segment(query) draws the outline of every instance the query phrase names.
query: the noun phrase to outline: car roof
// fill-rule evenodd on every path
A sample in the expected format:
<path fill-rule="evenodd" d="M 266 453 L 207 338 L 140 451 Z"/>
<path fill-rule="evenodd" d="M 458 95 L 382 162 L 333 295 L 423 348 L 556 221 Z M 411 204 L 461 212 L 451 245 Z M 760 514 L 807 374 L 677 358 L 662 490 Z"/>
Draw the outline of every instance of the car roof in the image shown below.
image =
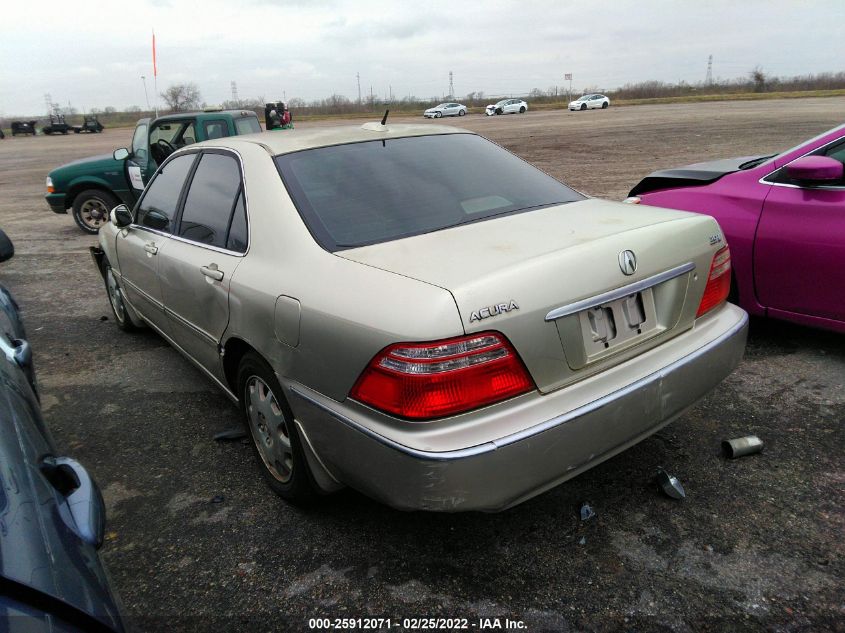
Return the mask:
<path fill-rule="evenodd" d="M 462 133 L 473 133 L 467 130 L 444 125 L 390 124 L 382 126 L 377 122 L 372 122 L 362 125 L 352 125 L 273 131 L 221 138 L 190 145 L 189 148 L 194 148 L 208 146 L 237 149 L 245 144 L 253 144 L 262 146 L 272 155 L 283 154 L 302 150 L 328 146 L 394 138 Z"/>

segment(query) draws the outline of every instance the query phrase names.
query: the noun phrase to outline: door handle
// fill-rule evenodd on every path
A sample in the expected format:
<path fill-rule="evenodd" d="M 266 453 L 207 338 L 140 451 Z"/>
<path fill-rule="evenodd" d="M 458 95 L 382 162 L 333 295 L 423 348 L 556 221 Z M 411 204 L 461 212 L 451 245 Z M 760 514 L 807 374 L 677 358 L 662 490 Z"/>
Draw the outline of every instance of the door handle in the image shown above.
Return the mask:
<path fill-rule="evenodd" d="M 216 264 L 213 263 L 207 266 L 202 266 L 200 269 L 203 275 L 212 279 L 216 281 L 222 281 L 224 277 L 224 272 L 219 270 Z"/>
<path fill-rule="evenodd" d="M 144 246 L 144 250 L 148 253 L 152 254 L 153 255 L 157 254 L 158 250 L 158 249 L 153 242 L 149 242 L 151 243 L 146 243 Z"/>

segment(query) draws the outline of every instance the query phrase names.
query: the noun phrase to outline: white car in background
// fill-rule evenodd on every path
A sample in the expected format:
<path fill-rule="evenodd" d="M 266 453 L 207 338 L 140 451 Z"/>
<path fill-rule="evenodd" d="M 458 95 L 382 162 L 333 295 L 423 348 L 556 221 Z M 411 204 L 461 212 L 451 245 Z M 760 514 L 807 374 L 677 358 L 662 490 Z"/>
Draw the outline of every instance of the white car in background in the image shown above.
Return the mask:
<path fill-rule="evenodd" d="M 569 103 L 569 110 L 572 111 L 592 109 L 604 109 L 608 108 L 610 104 L 610 100 L 607 96 L 600 94 L 588 94 L 582 96 L 576 100 Z"/>
<path fill-rule="evenodd" d="M 450 103 L 443 103 L 424 111 L 424 118 L 439 118 L 447 116 L 465 116 L 467 112 L 467 107 L 463 104 L 448 102 Z"/>
<path fill-rule="evenodd" d="M 489 116 L 501 114 L 524 113 L 528 110 L 528 104 L 524 100 L 518 99 L 505 99 L 493 104 L 486 106 L 486 115 Z"/>

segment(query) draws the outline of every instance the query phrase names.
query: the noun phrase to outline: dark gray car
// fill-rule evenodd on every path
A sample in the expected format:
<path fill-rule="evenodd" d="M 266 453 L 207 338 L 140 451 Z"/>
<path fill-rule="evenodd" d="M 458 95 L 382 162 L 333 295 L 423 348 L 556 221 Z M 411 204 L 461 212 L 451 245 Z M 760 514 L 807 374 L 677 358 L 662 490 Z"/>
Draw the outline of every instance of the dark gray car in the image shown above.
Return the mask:
<path fill-rule="evenodd" d="M 102 497 L 93 479 L 77 461 L 59 454 L 41 415 L 30 349 L 16 303 L 8 291 L 0 285 L 0 631 L 123 631 L 117 601 L 97 552 L 104 534 L 105 515 Z M 10 241 L 0 229 L 0 262 L 8 259 L 13 253 Z"/>

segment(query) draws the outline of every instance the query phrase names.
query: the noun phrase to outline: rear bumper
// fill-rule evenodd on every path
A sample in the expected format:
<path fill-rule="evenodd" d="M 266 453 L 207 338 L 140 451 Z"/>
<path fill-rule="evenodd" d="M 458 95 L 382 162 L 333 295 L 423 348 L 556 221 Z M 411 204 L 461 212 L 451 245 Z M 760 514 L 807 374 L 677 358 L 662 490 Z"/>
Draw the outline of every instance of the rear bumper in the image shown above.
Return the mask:
<path fill-rule="evenodd" d="M 333 478 L 398 509 L 442 511 L 496 511 L 508 508 L 569 479 L 632 446 L 672 421 L 722 381 L 740 363 L 746 343 L 748 317 L 744 311 L 730 304 L 699 321 L 693 329 L 611 371 L 582 382 L 602 381 L 603 396 L 578 404 L 577 384 L 546 395 L 523 396 L 501 405 L 510 405 L 511 415 L 520 417 L 522 431 L 445 451 L 426 450 L 426 430 L 420 432 L 416 447 L 400 442 L 367 426 L 366 408 L 354 402 L 338 403 L 293 382 L 285 385 L 294 414 L 319 462 Z M 619 377 L 640 376 L 620 383 Z M 548 416 L 551 406 L 557 415 Z"/>
<path fill-rule="evenodd" d="M 67 210 L 65 206 L 65 202 L 66 194 L 62 193 L 52 193 L 46 195 L 45 198 L 50 208 L 54 213 L 61 214 L 67 213 Z"/>

